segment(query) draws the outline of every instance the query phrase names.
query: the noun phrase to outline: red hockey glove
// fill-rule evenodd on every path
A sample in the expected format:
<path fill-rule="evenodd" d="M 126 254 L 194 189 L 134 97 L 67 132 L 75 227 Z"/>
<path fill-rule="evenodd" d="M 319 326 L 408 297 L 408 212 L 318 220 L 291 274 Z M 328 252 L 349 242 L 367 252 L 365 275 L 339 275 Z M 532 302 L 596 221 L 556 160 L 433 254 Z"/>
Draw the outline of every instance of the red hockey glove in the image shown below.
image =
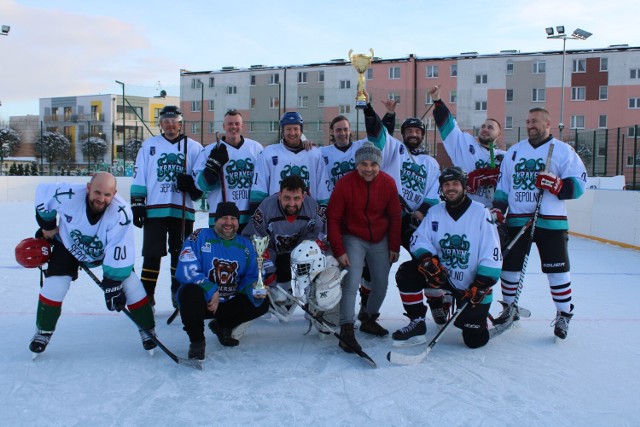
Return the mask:
<path fill-rule="evenodd" d="M 486 168 L 480 168 L 473 171 L 468 174 L 468 182 L 467 186 L 470 193 L 476 193 L 479 187 L 496 186 L 500 170 L 499 167 L 490 168 L 484 167 Z"/>
<path fill-rule="evenodd" d="M 547 190 L 551 193 L 557 196 L 560 192 L 563 184 L 562 180 L 551 172 L 540 172 L 537 176 L 536 183 L 536 187 L 542 190 Z"/>
<path fill-rule="evenodd" d="M 496 208 L 491 208 L 490 211 L 492 218 L 494 223 L 500 225 L 505 224 L 505 219 L 504 215 L 500 209 Z"/>
<path fill-rule="evenodd" d="M 419 262 L 418 270 L 425 276 L 429 285 L 435 288 L 441 288 L 447 284 L 448 273 L 446 269 L 441 265 L 437 256 L 425 255 Z"/>

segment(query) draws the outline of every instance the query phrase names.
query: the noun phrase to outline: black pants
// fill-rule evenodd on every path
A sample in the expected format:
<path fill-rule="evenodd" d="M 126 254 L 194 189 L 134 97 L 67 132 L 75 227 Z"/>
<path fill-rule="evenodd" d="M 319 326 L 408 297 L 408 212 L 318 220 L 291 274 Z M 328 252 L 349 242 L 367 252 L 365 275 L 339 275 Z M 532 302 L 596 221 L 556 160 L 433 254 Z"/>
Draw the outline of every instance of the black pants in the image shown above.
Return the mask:
<path fill-rule="evenodd" d="M 221 327 L 232 329 L 241 324 L 259 317 L 263 315 L 268 311 L 269 305 L 265 299 L 257 308 L 245 294 L 238 293 L 232 298 L 220 303 L 215 314 L 207 310 L 207 302 L 203 291 L 198 285 L 186 285 L 181 288 L 178 294 L 180 313 L 184 328 L 192 342 L 200 341 L 204 340 L 204 320 L 215 318 Z"/>

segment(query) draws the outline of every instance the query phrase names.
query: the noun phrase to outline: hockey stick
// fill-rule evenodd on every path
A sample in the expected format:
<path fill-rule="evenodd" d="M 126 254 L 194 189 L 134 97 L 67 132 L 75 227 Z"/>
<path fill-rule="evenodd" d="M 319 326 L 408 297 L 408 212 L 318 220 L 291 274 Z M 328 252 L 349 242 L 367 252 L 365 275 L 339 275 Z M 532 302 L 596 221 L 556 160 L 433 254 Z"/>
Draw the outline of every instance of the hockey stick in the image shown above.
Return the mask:
<path fill-rule="evenodd" d="M 371 367 L 377 368 L 377 365 L 373 359 L 366 353 L 360 349 L 355 348 L 335 331 L 332 326 L 329 325 L 320 317 L 311 312 L 301 300 L 285 290 L 279 284 L 275 286 L 281 291 L 288 296 L 287 297 L 298 305 L 304 311 L 323 327 L 327 331 L 331 333 L 354 352 L 354 353 L 365 360 L 373 366 Z"/>
<path fill-rule="evenodd" d="M 181 243 L 184 243 L 185 236 L 186 210 L 186 192 L 182 191 L 182 206 L 181 229 Z M 184 143 L 183 150 L 184 154 L 183 173 L 187 173 L 187 150 L 188 142 L 186 134 L 185 134 L 183 139 Z M 179 313 L 179 308 L 176 307 L 172 313 L 167 320 L 167 324 L 170 325 L 175 319 Z M 172 275 L 175 276 L 175 271 Z M 174 278 L 172 277 L 172 283 Z"/>
<path fill-rule="evenodd" d="M 533 242 L 536 226 L 544 194 L 544 190 L 540 189 L 538 198 L 531 221 L 528 239 L 525 250 L 525 254 L 518 284 L 514 300 L 509 304 L 504 302 L 500 302 L 505 309 L 509 306 L 512 322 L 515 313 L 519 311 L 517 304 L 522 290 L 529 257 Z M 554 149 L 554 144 L 550 143 L 549 149 L 544 169 L 546 173 L 549 169 L 553 151 Z"/>
<path fill-rule="evenodd" d="M 428 355 L 444 333 L 455 321 L 462 312 L 469 305 L 468 301 L 458 308 L 447 322 L 431 341 L 425 350 L 415 355 L 409 355 L 402 353 L 391 351 L 388 352 L 387 359 L 390 363 L 405 365 L 414 365 L 423 361 Z"/>
<path fill-rule="evenodd" d="M 141 327 L 131 314 L 131 313 L 125 306 L 121 311 L 141 330 L 166 354 L 177 364 L 182 365 L 196 369 L 201 370 L 203 369 L 201 361 L 196 359 L 186 359 L 179 357 L 172 352 L 155 336 L 147 330 Z M 101 280 L 83 263 L 79 263 L 81 268 L 87 273 L 96 284 L 98 286 L 102 289 Z"/>

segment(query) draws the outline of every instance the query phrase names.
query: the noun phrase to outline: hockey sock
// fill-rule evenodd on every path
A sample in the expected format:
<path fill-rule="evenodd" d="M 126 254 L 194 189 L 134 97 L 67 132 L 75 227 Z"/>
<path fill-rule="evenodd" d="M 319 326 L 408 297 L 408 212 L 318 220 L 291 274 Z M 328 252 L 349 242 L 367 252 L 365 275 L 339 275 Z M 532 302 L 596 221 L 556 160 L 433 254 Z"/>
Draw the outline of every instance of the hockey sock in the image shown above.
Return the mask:
<path fill-rule="evenodd" d="M 571 309 L 572 292 L 571 288 L 570 275 L 567 271 L 566 273 L 547 273 L 551 293 L 553 300 L 558 311 L 569 313 Z"/>
<path fill-rule="evenodd" d="M 130 305 L 128 307 L 132 317 L 141 328 L 148 330 L 155 328 L 155 322 L 151 305 L 149 303 L 148 296 L 138 302 Z"/>
<path fill-rule="evenodd" d="M 61 308 L 62 302 L 51 301 L 40 295 L 37 307 L 36 324 L 38 329 L 46 331 L 54 331 L 58 320 L 61 314 Z"/>
<path fill-rule="evenodd" d="M 142 273 L 140 277 L 142 283 L 147 294 L 150 298 L 152 302 L 153 301 L 157 280 L 158 279 L 161 262 L 161 258 L 149 257 L 145 257 L 143 261 Z"/>
<path fill-rule="evenodd" d="M 425 317 L 427 309 L 423 302 L 423 296 L 422 291 L 418 292 L 400 292 L 401 301 L 408 317 L 412 320 Z"/>
<path fill-rule="evenodd" d="M 501 278 L 501 284 L 502 294 L 504 302 L 509 303 L 514 301 L 520 278 L 521 272 L 517 271 L 502 271 Z"/>

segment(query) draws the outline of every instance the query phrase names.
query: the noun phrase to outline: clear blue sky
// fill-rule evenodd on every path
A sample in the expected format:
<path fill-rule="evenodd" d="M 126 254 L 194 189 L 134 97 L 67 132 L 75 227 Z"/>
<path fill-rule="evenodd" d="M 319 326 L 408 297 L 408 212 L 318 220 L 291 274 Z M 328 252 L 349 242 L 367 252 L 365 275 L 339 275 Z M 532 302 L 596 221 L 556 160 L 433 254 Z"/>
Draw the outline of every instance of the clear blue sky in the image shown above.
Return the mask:
<path fill-rule="evenodd" d="M 525 52 L 562 49 L 562 41 L 546 39 L 544 27 L 564 24 L 568 33 L 578 26 L 595 34 L 587 41 L 567 41 L 567 48 L 600 48 L 623 43 L 640 47 L 640 32 L 636 30 L 637 3 L 630 0 L 542 0 L 538 1 L 508 0 L 483 1 L 459 0 L 447 2 L 422 0 L 392 1 L 264 1 L 250 0 L 233 3 L 213 0 L 157 1 L 2 0 L 0 4 L 0 24 L 12 26 L 9 36 L 0 38 L 0 122 L 6 122 L 11 115 L 38 114 L 38 98 L 122 92 L 114 80 L 124 81 L 131 95 L 155 95 L 159 86 L 171 95 L 179 95 L 179 73 L 182 68 L 194 71 L 219 69 L 225 66 L 247 67 L 254 64 L 275 65 L 304 64 L 346 57 L 350 49 L 364 53 L 373 48 L 377 56 L 384 58 L 404 57 L 411 53 L 421 57 L 454 55 L 468 50 L 486 54 L 512 48 Z"/>

